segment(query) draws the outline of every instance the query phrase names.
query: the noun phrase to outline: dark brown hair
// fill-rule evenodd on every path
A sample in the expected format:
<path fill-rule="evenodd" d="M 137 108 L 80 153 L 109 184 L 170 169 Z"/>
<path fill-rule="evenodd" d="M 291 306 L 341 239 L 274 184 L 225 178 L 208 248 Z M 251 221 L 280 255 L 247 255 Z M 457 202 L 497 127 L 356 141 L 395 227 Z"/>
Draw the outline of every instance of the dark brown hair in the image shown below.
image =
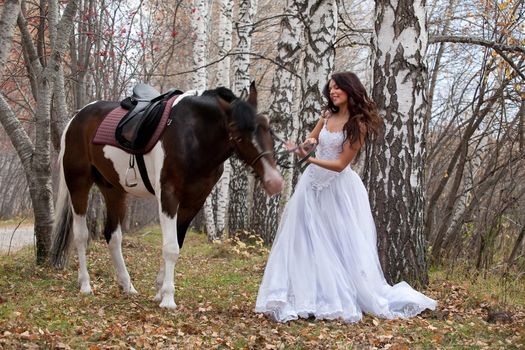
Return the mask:
<path fill-rule="evenodd" d="M 376 105 L 369 97 L 364 87 L 357 76 L 351 72 L 341 72 L 339 73 L 334 73 L 331 78 L 339 88 L 347 93 L 348 97 L 348 104 L 349 118 L 343 128 L 345 136 L 343 143 L 348 140 L 350 144 L 360 140 L 361 131 L 360 127 L 360 123 L 366 127 L 366 142 L 371 141 L 382 135 L 383 131 L 383 120 L 378 116 Z M 331 114 L 339 112 L 339 107 L 335 106 L 330 98 L 329 85 L 330 80 L 323 89 L 323 94 L 328 101 L 325 110 Z"/>

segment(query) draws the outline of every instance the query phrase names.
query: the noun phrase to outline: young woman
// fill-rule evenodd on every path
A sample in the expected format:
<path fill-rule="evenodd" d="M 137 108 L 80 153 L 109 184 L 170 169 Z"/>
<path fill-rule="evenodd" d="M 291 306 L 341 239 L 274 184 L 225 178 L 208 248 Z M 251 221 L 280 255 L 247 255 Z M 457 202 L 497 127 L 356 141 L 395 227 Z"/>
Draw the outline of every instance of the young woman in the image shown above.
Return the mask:
<path fill-rule="evenodd" d="M 283 215 L 267 264 L 256 302 L 256 312 L 263 312 L 280 323 L 299 318 L 335 319 L 340 318 L 347 322 L 355 322 L 361 319 L 364 312 L 389 319 L 412 317 L 427 308 L 434 309 L 437 302 L 412 289 L 405 281 L 390 287 L 384 278 L 378 257 L 376 242 L 376 232 L 366 190 L 360 178 L 348 165 L 355 159 L 366 142 L 381 134 L 383 123 L 377 113 L 375 105 L 369 98 L 362 84 L 353 72 L 335 73 L 322 91 L 328 102 L 324 113 L 304 144 L 318 144 L 315 156 L 308 159 L 309 165 L 301 177 Z M 307 156 L 304 147 L 299 146 L 297 152 L 299 157 Z"/>

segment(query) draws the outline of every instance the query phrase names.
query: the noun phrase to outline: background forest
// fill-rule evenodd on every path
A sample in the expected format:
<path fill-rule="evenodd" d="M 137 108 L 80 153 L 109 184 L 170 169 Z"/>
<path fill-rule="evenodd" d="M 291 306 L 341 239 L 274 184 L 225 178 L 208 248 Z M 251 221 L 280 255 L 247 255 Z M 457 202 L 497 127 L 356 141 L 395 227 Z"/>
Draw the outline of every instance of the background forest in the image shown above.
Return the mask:
<path fill-rule="evenodd" d="M 118 100 L 124 98 L 138 82 L 150 83 L 160 91 L 228 86 L 238 95 L 255 79 L 259 92 L 259 111 L 267 115 L 278 134 L 285 139 L 302 140 L 317 120 L 323 101 L 320 91 L 332 71 L 352 70 L 358 74 L 379 106 L 386 122 L 385 139 L 370 149 L 354 167 L 359 169 L 368 188 L 378 228 L 380 253 L 389 281 L 405 278 L 426 283 L 427 264 L 485 272 L 508 273 L 519 280 L 525 270 L 525 140 L 525 7 L 522 0 L 449 0 L 407 1 L 300 0 L 290 1 L 242 0 L 198 0 L 190 1 L 124 0 L 28 1 L 2 0 L 0 27 L 0 147 L 0 219 L 31 217 L 35 224 L 37 260 L 45 259 L 53 210 L 53 187 L 60 133 L 75 111 L 93 100 Z M 267 199 L 239 160 L 232 158 L 225 164 L 225 172 L 194 225 L 211 239 L 254 233 L 270 244 L 282 210 L 299 175 L 299 170 L 281 169 L 287 180 L 287 189 L 278 197 Z M 155 201 L 131 199 L 125 229 L 131 232 L 156 221 Z M 93 190 L 90 217 L 91 229 L 100 231 L 104 215 L 102 198 Z"/>

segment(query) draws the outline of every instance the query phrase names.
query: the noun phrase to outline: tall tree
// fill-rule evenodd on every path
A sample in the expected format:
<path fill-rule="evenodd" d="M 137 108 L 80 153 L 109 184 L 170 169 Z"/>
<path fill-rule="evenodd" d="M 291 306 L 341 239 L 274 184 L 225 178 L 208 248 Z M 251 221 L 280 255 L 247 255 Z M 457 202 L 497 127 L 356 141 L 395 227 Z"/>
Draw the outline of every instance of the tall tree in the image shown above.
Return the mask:
<path fill-rule="evenodd" d="M 377 144 L 372 148 L 367 175 L 367 182 L 377 228 L 380 259 L 387 279 L 391 284 L 404 279 L 414 283 L 427 284 L 428 279 L 423 230 L 423 207 L 424 203 L 423 178 L 425 150 L 423 128 L 427 104 L 425 94 L 427 83 L 427 70 L 425 64 L 425 54 L 427 45 L 426 0 L 411 1 L 407 0 L 375 0 L 375 30 L 373 39 L 374 55 L 374 85 L 372 95 L 385 122 L 384 142 Z"/>
<path fill-rule="evenodd" d="M 271 95 L 268 113 L 275 132 L 283 139 L 296 139 L 294 132 L 298 127 L 297 114 L 293 112 L 299 110 L 299 98 L 295 94 L 300 88 L 300 69 L 304 39 L 303 33 L 304 25 L 301 19 L 307 8 L 307 0 L 294 0 L 286 9 L 280 24 L 281 31 L 277 47 L 276 68 L 271 87 Z M 291 191 L 291 185 L 292 171 L 283 171 L 286 183 L 283 193 L 268 199 L 258 185 L 254 200 L 253 221 L 250 226 L 268 242 L 272 240 L 277 228 L 280 215 L 280 197 L 285 201 Z M 293 154 L 289 158 L 293 162 Z"/>
<path fill-rule="evenodd" d="M 240 0 L 239 9 L 235 26 L 237 37 L 237 44 L 234 49 L 235 55 L 234 57 L 233 88 L 235 94 L 239 95 L 250 86 L 250 79 L 249 70 L 250 66 L 251 38 L 254 20 L 257 10 L 257 0 Z M 240 230 L 248 228 L 251 221 L 251 209 L 253 205 L 253 176 L 247 172 L 242 162 L 234 156 L 230 160 L 231 169 L 230 190 L 230 197 L 228 213 L 228 227 L 230 234 Z"/>
<path fill-rule="evenodd" d="M 193 61 L 194 61 L 193 86 L 197 89 L 205 89 L 207 86 L 207 70 L 208 52 L 207 48 L 208 40 L 208 25 L 210 14 L 210 4 L 209 0 L 194 0 L 193 16 L 192 21 L 194 36 Z M 207 234 L 210 240 L 214 240 L 217 236 L 213 209 L 212 196 L 209 195 L 203 207 Z"/>
<path fill-rule="evenodd" d="M 56 125 L 51 124 L 51 102 L 67 45 L 77 7 L 77 0 L 70 0 L 63 11 L 59 10 L 58 0 L 50 0 L 40 2 L 41 9 L 45 9 L 47 3 L 48 15 L 40 18 L 42 24 L 39 29 L 44 30 L 33 36 L 27 23 L 23 3 L 21 11 L 17 19 L 27 69 L 35 100 L 35 136 L 29 135 L 4 97 L 0 94 L 0 121 L 11 141 L 23 165 L 29 189 L 34 215 L 34 230 L 36 238 L 37 255 L 36 259 L 39 264 L 45 261 L 50 244 L 50 237 L 53 221 L 53 202 L 51 176 L 51 127 Z M 16 15 L 18 2 L 7 2 L 2 14 L 3 19 L 6 10 L 11 11 L 10 15 Z M 1 47 L 12 45 L 8 41 L 11 30 L 7 28 L 8 33 L 0 32 Z M 49 52 L 43 50 L 49 45 Z M 59 11 L 63 15 L 59 19 Z"/>
<path fill-rule="evenodd" d="M 336 0 L 318 0 L 309 2 L 309 6 L 308 17 L 304 19 L 305 23 L 305 37 L 306 41 L 304 57 L 304 64 L 301 75 L 302 77 L 302 103 L 299 115 L 299 131 L 297 137 L 297 142 L 301 142 L 308 136 L 310 132 L 315 126 L 321 114 L 322 104 L 324 99 L 322 93 L 323 85 L 334 70 L 335 52 L 335 44 L 338 25 L 338 9 Z"/>
<path fill-rule="evenodd" d="M 315 125 L 321 113 L 321 105 L 323 101 L 322 88 L 334 66 L 335 53 L 334 46 L 336 38 L 338 13 L 336 0 L 296 0 L 286 9 L 286 14 L 281 21 L 281 34 L 278 46 L 277 66 L 275 75 L 272 82 L 272 102 L 269 109 L 271 120 L 278 134 L 284 139 L 290 139 L 301 143 Z M 278 227 L 278 221 L 285 204 L 289 197 L 298 174 L 298 170 L 283 169 L 287 185 L 280 197 L 267 199 L 262 192 L 258 190 L 255 202 L 257 207 L 254 213 L 254 226 L 262 235 L 266 241 L 272 240 Z M 292 165 L 295 159 L 291 153 L 288 160 Z"/>
<path fill-rule="evenodd" d="M 218 4 L 220 13 L 219 16 L 218 39 L 219 49 L 219 57 L 222 58 L 219 62 L 217 69 L 217 79 L 220 86 L 230 87 L 230 58 L 229 56 L 232 45 L 232 22 L 233 0 L 220 0 Z M 214 198 L 214 207 L 216 210 L 216 228 L 214 236 L 208 235 L 209 240 L 221 239 L 226 227 L 227 211 L 229 204 L 229 186 L 231 175 L 231 168 L 230 161 L 228 158 L 224 163 L 224 168 L 223 173 L 217 184 L 212 194 Z"/>

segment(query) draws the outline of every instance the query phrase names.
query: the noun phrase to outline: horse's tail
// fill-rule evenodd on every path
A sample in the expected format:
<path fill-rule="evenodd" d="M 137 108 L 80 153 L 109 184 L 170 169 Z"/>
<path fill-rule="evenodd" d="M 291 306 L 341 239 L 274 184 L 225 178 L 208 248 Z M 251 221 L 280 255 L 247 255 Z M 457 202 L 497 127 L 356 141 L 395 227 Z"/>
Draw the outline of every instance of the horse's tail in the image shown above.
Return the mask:
<path fill-rule="evenodd" d="M 58 193 L 55 209 L 55 214 L 52 235 L 52 243 L 50 253 L 51 264 L 57 268 L 64 268 L 68 260 L 72 239 L 72 208 L 69 191 L 65 180 L 64 173 L 63 160 L 65 148 L 65 136 L 69 123 L 64 130 L 62 135 L 61 148 L 58 159 L 60 170 L 60 175 Z"/>

